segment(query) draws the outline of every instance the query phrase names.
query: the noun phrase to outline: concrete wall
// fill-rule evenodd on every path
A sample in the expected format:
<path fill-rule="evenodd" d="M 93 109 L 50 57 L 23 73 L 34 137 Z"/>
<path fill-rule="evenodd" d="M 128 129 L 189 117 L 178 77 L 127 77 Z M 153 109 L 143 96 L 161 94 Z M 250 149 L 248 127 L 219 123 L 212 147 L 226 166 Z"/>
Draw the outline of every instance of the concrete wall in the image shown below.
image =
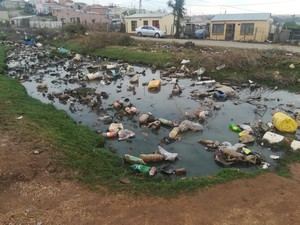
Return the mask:
<path fill-rule="evenodd" d="M 235 29 L 233 41 L 246 41 L 265 42 L 268 38 L 270 30 L 270 26 L 271 26 L 269 21 L 225 21 L 221 22 L 217 21 L 219 22 L 211 22 L 210 25 L 210 39 L 215 40 L 226 40 L 225 38 L 226 34 L 226 30 L 227 24 L 235 24 Z M 241 27 L 242 23 L 254 23 L 254 27 L 253 34 L 241 34 Z M 213 30 L 213 25 L 215 24 L 224 24 L 224 30 L 223 34 L 216 34 L 212 32 Z"/>
<path fill-rule="evenodd" d="M 174 34 L 173 25 L 173 20 L 174 18 L 172 14 L 170 14 L 163 17 L 148 17 L 130 18 L 125 18 L 126 33 L 129 33 L 134 34 L 135 32 L 136 31 L 132 31 L 131 23 L 132 21 L 136 21 L 137 23 L 137 27 L 143 26 L 144 25 L 144 21 L 148 21 L 148 25 L 152 25 L 152 21 L 159 21 L 159 25 L 160 25 L 159 29 L 162 30 L 166 31 L 167 36 L 168 35 L 172 35 Z"/>
<path fill-rule="evenodd" d="M 33 28 L 62 28 L 62 22 L 60 21 L 30 21 L 29 24 L 30 22 L 30 27 Z"/>

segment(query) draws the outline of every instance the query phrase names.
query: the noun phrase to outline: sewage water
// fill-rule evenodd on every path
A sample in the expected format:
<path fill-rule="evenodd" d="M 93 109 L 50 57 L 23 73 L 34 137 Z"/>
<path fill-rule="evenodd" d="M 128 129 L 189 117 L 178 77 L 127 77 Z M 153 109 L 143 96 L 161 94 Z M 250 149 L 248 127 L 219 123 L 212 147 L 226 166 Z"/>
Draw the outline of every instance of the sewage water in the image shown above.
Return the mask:
<path fill-rule="evenodd" d="M 175 168 L 185 167 L 187 171 L 187 176 L 201 176 L 212 175 L 223 168 L 214 161 L 214 152 L 207 151 L 205 147 L 197 142 L 201 139 L 216 140 L 220 142 L 227 141 L 234 144 L 239 142 L 238 134 L 228 129 L 230 124 L 253 123 L 260 120 L 266 122 L 271 121 L 273 110 L 278 108 L 291 112 L 296 108 L 300 108 L 300 99 L 298 95 L 284 91 L 272 90 L 263 87 L 257 88 L 252 91 L 247 87 L 236 91 L 238 98 L 221 102 L 214 103 L 220 105 L 220 110 L 213 110 L 206 102 L 214 102 L 211 98 L 196 100 L 192 99 L 190 92 L 196 90 L 204 92 L 212 88 L 207 85 L 194 85 L 198 80 L 184 79 L 179 79 L 179 85 L 184 88 L 182 93 L 178 96 L 170 96 L 174 83 L 164 81 L 160 91 L 156 93 L 151 92 L 142 84 L 152 80 L 161 78 L 160 71 L 152 71 L 146 67 L 133 66 L 135 71 L 144 73 L 140 75 L 139 81 L 135 86 L 135 92 L 126 90 L 130 84 L 128 76 L 123 76 L 115 79 L 108 85 L 99 80 L 75 82 L 68 82 L 69 78 L 78 76 L 84 65 L 80 65 L 75 72 L 67 71 L 70 61 L 65 59 L 53 64 L 41 65 L 37 59 L 30 67 L 30 78 L 22 82 L 29 95 L 45 103 L 51 103 L 58 109 L 64 110 L 78 123 L 85 125 L 98 132 L 105 132 L 109 126 L 98 119 L 101 116 L 112 115 L 114 122 L 123 124 L 124 128 L 134 131 L 137 135 L 130 142 L 107 139 L 107 144 L 114 148 L 119 155 L 130 154 L 138 157 L 141 153 L 149 154 L 157 150 L 161 139 L 167 136 L 172 128 L 162 126 L 157 130 L 139 127 L 138 116 L 130 116 L 119 119 L 115 116 L 117 112 L 112 106 L 113 101 L 128 98 L 133 105 L 143 113 L 151 112 L 155 118 L 163 118 L 175 121 L 182 121 L 186 112 L 192 114 L 197 108 L 202 108 L 208 111 L 209 115 L 203 123 L 204 130 L 200 132 L 187 131 L 181 134 L 182 139 L 168 145 L 160 144 L 167 151 L 179 153 L 180 159 L 174 162 L 166 162 L 152 165 L 160 167 L 170 164 Z M 57 98 L 50 100 L 46 97 L 48 93 L 57 93 L 83 86 L 93 88 L 97 93 L 106 92 L 109 97 L 102 100 L 102 111 L 97 113 L 86 106 L 76 101 L 72 104 L 76 110 L 70 110 L 71 101 L 61 102 Z M 282 157 L 284 153 L 280 150 L 275 152 L 256 143 L 247 146 L 253 151 L 260 153 L 265 161 L 271 164 L 271 168 L 276 167 L 276 161 L 270 159 L 270 155 L 275 154 Z M 8 75 L 15 76 L 15 68 L 27 66 L 26 63 L 10 60 L 8 64 Z M 47 83 L 48 87 L 46 91 L 37 91 L 37 84 L 43 81 Z M 255 166 L 235 165 L 245 171 L 253 171 L 257 169 Z M 257 106 L 267 106 L 262 110 L 257 111 Z M 93 65 L 99 65 L 98 61 L 93 61 Z"/>

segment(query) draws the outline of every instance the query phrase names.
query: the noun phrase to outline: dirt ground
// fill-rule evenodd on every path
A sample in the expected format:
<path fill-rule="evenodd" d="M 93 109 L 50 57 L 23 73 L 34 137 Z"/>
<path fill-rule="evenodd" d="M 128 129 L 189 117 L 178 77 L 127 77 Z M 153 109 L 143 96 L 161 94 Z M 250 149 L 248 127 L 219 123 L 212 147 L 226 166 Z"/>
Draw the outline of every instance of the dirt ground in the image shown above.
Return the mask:
<path fill-rule="evenodd" d="M 299 224 L 300 218 L 300 164 L 292 164 L 293 179 L 288 179 L 269 173 L 253 179 L 240 180 L 199 191 L 193 194 L 170 199 L 146 197 L 131 197 L 121 194 L 110 196 L 102 192 L 92 192 L 82 185 L 73 181 L 68 180 L 63 169 L 56 166 L 51 160 L 51 147 L 30 137 L 24 136 L 18 131 L 0 131 L 0 224 L 65 224 L 78 224 L 99 225 L 110 224 L 131 225 L 182 224 L 186 225 L 213 224 L 279 224 Z"/>

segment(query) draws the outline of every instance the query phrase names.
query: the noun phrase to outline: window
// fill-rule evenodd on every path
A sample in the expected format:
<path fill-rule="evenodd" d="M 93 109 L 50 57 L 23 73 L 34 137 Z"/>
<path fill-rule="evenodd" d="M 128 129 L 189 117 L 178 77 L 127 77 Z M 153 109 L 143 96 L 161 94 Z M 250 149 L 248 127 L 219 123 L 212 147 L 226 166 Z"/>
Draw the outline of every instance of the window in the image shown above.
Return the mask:
<path fill-rule="evenodd" d="M 241 25 L 241 29 L 240 34 L 247 35 L 253 34 L 254 30 L 254 23 L 242 23 Z"/>
<path fill-rule="evenodd" d="M 80 24 L 80 17 L 77 17 L 77 24 Z"/>
<path fill-rule="evenodd" d="M 135 31 L 135 30 L 137 27 L 137 21 L 131 21 L 131 31 Z"/>
<path fill-rule="evenodd" d="M 224 24 L 213 24 L 212 31 L 213 34 L 223 34 L 224 32 Z"/>
<path fill-rule="evenodd" d="M 143 23 L 143 25 L 148 25 L 148 21 L 146 20 L 144 20 Z"/>
<path fill-rule="evenodd" d="M 159 21 L 157 20 L 153 20 L 152 22 L 152 26 L 157 27 L 159 30 Z"/>

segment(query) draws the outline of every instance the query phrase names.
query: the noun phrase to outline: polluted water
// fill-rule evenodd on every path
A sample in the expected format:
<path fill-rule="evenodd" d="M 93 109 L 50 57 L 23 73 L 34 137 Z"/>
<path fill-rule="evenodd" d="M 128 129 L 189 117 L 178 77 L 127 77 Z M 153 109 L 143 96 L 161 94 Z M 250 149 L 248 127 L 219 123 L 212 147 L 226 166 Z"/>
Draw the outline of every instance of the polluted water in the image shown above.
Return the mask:
<path fill-rule="evenodd" d="M 114 149 L 121 156 L 128 154 L 138 157 L 142 154 L 150 154 L 157 153 L 160 147 L 170 153 L 178 153 L 178 159 L 171 161 L 165 161 L 149 164 L 150 169 L 154 166 L 158 169 L 170 165 L 174 168 L 186 168 L 185 176 L 202 176 L 211 175 L 221 170 L 225 166 L 215 161 L 215 148 L 211 149 L 199 142 L 199 140 L 212 140 L 220 144 L 224 142 L 234 145 L 241 142 L 239 134 L 228 126 L 243 124 L 254 125 L 262 122 L 266 124 L 272 121 L 272 113 L 276 110 L 291 112 L 300 107 L 300 99 L 298 95 L 281 90 L 274 90 L 258 85 L 254 88 L 248 84 L 238 87 L 233 85 L 230 90 L 234 92 L 232 96 L 225 96 L 226 90 L 214 91 L 218 88 L 217 81 L 207 82 L 199 82 L 200 76 L 183 76 L 180 63 L 172 76 L 166 76 L 164 72 L 147 67 L 130 65 L 125 62 L 110 61 L 101 58 L 88 56 L 79 56 L 71 52 L 66 53 L 63 57 L 50 58 L 50 53 L 54 48 L 49 46 L 37 47 L 20 45 L 13 50 L 7 53 L 7 75 L 19 80 L 26 89 L 28 94 L 44 103 L 51 103 L 58 109 L 62 109 L 76 122 L 87 126 L 96 132 L 105 136 L 106 144 Z M 261 159 L 270 165 L 271 169 L 276 167 L 275 155 L 280 158 L 284 156 L 284 152 L 281 148 L 275 151 L 265 146 L 259 141 L 261 137 L 256 135 L 256 140 L 246 144 L 244 148 L 261 156 Z M 188 128 L 182 132 L 176 133 L 176 139 L 170 137 L 170 132 L 186 120 L 202 125 L 203 130 L 195 130 Z M 258 166 L 241 163 L 231 166 L 246 171 L 256 171 Z M 108 130 L 112 123 L 122 125 L 126 133 L 117 133 L 121 130 L 112 131 Z M 155 118 L 151 123 L 140 124 L 139 117 L 143 114 L 147 114 L 146 118 Z M 159 87 L 153 90 L 148 88 L 148 84 L 154 80 L 159 80 Z M 118 135 L 123 135 L 123 139 L 119 140 Z M 207 70 L 203 75 L 210 75 Z M 126 138 L 128 133 L 131 138 Z M 159 122 L 153 123 L 160 118 Z"/>

